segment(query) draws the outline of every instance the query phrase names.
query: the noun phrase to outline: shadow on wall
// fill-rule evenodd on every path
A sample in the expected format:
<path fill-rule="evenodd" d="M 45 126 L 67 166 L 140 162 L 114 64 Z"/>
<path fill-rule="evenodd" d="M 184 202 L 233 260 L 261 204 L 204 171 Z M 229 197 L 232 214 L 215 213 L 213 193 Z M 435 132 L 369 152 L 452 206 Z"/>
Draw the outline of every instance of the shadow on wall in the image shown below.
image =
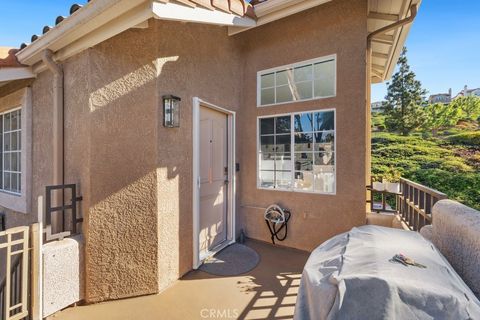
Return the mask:
<path fill-rule="evenodd" d="M 124 48 L 121 37 L 113 40 L 115 45 L 102 45 L 88 51 L 88 83 L 90 95 L 88 100 L 90 141 L 89 208 L 85 208 L 86 221 L 84 229 L 87 236 L 87 301 L 97 301 L 158 292 L 158 270 L 159 214 L 166 211 L 173 221 L 178 219 L 180 210 L 185 208 L 176 200 L 180 195 L 180 183 L 187 180 L 181 178 L 182 169 L 162 160 L 165 155 L 180 157 L 169 149 L 172 145 L 163 138 L 162 114 L 162 101 L 157 89 L 158 78 L 164 73 L 174 72 L 178 56 L 155 59 L 155 46 L 142 55 L 119 53 L 111 48 Z M 162 211 L 158 196 L 162 192 L 167 192 L 171 200 Z M 178 227 L 173 224 L 171 232 L 175 233 L 178 242 Z M 173 134 L 183 134 L 182 127 Z"/>
<path fill-rule="evenodd" d="M 107 84 L 91 93 L 90 92 L 89 103 L 90 112 L 94 112 L 99 109 L 106 106 L 111 103 L 132 91 L 139 89 L 149 82 L 154 80 L 161 75 L 163 67 L 167 62 L 174 62 L 178 60 L 179 56 L 173 56 L 171 57 L 160 58 L 153 62 L 153 65 L 144 65 L 137 69 Z"/>
<path fill-rule="evenodd" d="M 89 181 L 82 192 L 87 193 L 85 232 L 87 236 L 87 281 L 91 286 L 93 298 L 112 299 L 156 292 L 151 290 L 154 282 L 165 281 L 167 285 L 191 268 L 192 264 L 192 121 L 192 97 L 196 94 L 209 101 L 238 109 L 241 77 L 232 76 L 240 73 L 240 64 L 231 63 L 238 54 L 238 43 L 225 36 L 224 30 L 218 27 L 151 21 L 151 28 L 144 30 L 130 30 L 88 50 L 88 97 L 84 107 L 89 119 Z M 179 128 L 168 129 L 163 127 L 162 94 L 174 94 L 182 98 Z"/>

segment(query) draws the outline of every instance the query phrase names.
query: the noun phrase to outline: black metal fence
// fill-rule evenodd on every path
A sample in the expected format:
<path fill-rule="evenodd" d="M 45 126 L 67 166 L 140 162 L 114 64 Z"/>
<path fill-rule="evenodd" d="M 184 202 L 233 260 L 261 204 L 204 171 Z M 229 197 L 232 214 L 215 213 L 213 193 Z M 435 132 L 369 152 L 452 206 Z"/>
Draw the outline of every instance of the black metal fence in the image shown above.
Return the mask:
<path fill-rule="evenodd" d="M 46 241 L 62 238 L 79 233 L 78 224 L 83 222 L 83 218 L 79 216 L 79 205 L 83 198 L 82 196 L 77 196 L 77 186 L 74 184 L 68 184 L 64 185 L 46 186 L 46 218 L 45 223 L 47 232 L 46 233 Z"/>

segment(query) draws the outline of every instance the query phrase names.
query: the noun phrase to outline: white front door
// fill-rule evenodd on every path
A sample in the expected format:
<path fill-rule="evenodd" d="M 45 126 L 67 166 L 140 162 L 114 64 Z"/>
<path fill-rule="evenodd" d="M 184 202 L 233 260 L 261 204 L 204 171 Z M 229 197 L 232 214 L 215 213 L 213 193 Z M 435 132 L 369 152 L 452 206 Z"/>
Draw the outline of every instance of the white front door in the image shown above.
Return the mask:
<path fill-rule="evenodd" d="M 204 258 L 227 242 L 228 176 L 228 118 L 226 114 L 206 107 L 200 107 L 200 143 L 199 147 L 200 163 L 199 174 L 200 178 L 199 247 L 200 259 Z"/>

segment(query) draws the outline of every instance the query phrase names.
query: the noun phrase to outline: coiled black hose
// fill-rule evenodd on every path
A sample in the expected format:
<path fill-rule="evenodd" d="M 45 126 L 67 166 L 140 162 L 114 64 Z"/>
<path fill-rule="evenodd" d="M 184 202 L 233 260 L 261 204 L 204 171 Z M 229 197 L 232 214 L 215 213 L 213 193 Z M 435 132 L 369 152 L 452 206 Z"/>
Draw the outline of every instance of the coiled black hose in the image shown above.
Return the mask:
<path fill-rule="evenodd" d="M 264 216 L 267 226 L 271 234 L 271 239 L 273 244 L 275 244 L 275 238 L 279 241 L 283 241 L 286 239 L 288 232 L 288 222 L 291 216 L 291 212 L 287 209 L 284 209 L 277 205 L 270 205 L 266 210 Z M 279 235 L 282 230 L 284 230 L 283 236 Z"/>

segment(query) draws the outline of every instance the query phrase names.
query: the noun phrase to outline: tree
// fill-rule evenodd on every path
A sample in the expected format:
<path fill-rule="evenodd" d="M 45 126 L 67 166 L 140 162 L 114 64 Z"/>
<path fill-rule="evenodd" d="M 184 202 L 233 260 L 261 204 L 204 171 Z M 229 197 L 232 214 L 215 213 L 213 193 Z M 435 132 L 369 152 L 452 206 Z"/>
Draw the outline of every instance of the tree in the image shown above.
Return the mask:
<path fill-rule="evenodd" d="M 404 47 L 402 51 L 397 65 L 398 71 L 393 75 L 391 83 L 388 83 L 388 89 L 384 104 L 386 116 L 385 124 L 389 131 L 398 131 L 403 135 L 407 135 L 412 131 L 421 126 L 423 122 L 424 112 L 423 107 L 425 100 L 426 91 L 422 87 L 420 81 L 416 80 L 414 72 L 410 70 L 406 54 L 408 50 Z"/>
<path fill-rule="evenodd" d="M 480 98 L 475 96 L 470 96 L 466 97 L 461 97 L 457 98 L 451 102 L 452 107 L 459 110 L 463 113 L 461 118 L 464 120 L 470 120 L 477 121 L 480 116 Z"/>
<path fill-rule="evenodd" d="M 422 126 L 425 130 L 431 131 L 433 136 L 436 136 L 439 129 L 444 128 L 455 126 L 462 116 L 462 110 L 452 104 L 442 104 L 438 103 L 427 105 L 424 109 L 425 116 L 424 118 L 424 122 Z"/>

